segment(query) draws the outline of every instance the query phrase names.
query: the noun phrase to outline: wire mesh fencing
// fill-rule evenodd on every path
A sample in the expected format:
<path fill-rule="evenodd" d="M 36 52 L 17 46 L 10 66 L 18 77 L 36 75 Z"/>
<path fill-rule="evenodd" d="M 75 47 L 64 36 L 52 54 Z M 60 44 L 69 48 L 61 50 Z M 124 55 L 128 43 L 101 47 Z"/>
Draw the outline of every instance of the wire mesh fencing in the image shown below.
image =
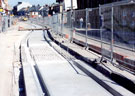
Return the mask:
<path fill-rule="evenodd" d="M 132 1 L 132 0 L 128 0 L 124 2 L 119 2 L 114 4 L 106 5 L 101 6 L 100 9 L 101 10 L 100 13 L 102 15 L 103 21 L 102 21 L 103 23 L 102 28 L 105 30 L 101 32 L 102 36 L 101 38 L 102 40 L 102 55 L 108 58 L 110 58 L 111 62 L 115 61 L 119 63 L 119 65 L 124 67 L 124 68 L 128 69 L 133 72 L 135 72 L 135 58 L 134 60 L 135 54 L 135 2 Z"/>
<path fill-rule="evenodd" d="M 103 57 L 106 57 L 110 59 L 111 61 L 113 59 L 112 54 L 113 54 L 112 51 L 113 53 L 112 46 L 112 38 L 113 40 L 112 34 L 113 36 L 112 30 L 113 32 L 112 25 L 112 7 L 104 7 L 102 8 L 101 6 L 100 13 L 101 11 L 100 15 L 101 14 L 103 19 L 102 23 L 103 21 L 102 29 L 105 29 L 101 31 L 101 39 L 102 43 L 101 44 L 102 48 L 100 49 L 102 49 L 101 52 Z"/>
<path fill-rule="evenodd" d="M 86 42 L 86 10 L 84 9 L 82 10 L 80 10 L 74 11 L 74 31 L 75 29 L 74 33 L 74 37 L 72 37 L 76 40 L 83 41 L 81 42 Z M 80 39 L 80 37 L 81 37 L 81 38 Z M 78 38 L 78 39 L 77 40 L 77 38 Z"/>
<path fill-rule="evenodd" d="M 128 2 L 130 3 L 126 4 L 120 5 L 122 4 L 113 7 L 113 10 L 115 14 L 113 14 L 113 19 L 114 17 L 113 22 L 114 24 L 113 29 L 114 29 L 113 33 L 114 49 L 113 47 L 114 53 L 114 58 L 122 65 L 135 71 L 135 59 L 133 59 L 135 56 L 135 3 L 132 3 Z M 121 54 L 122 58 L 118 58 L 116 54 Z"/>
<path fill-rule="evenodd" d="M 86 45 L 87 43 L 90 44 L 89 48 L 99 53 L 101 53 L 101 48 L 100 50 L 101 46 L 101 35 L 100 31 L 101 33 L 100 25 L 101 27 L 101 22 L 99 12 L 99 8 L 95 8 L 91 9 L 86 9 L 86 14 L 87 12 L 86 17 L 86 25 L 87 23 L 86 28 Z"/>

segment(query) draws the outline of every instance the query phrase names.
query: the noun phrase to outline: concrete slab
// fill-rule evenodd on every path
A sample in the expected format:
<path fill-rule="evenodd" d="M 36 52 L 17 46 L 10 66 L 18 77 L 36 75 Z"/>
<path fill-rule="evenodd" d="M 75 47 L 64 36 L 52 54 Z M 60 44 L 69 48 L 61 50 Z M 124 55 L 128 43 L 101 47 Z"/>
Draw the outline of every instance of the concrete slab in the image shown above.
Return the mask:
<path fill-rule="evenodd" d="M 81 95 L 86 96 L 92 95 L 101 96 L 110 96 L 112 95 L 99 85 L 93 80 L 90 78 L 89 77 L 78 74 L 74 71 L 68 63 L 40 63 L 42 64 L 38 64 L 38 67 L 42 75 L 48 89 L 51 96 L 83 96 Z"/>

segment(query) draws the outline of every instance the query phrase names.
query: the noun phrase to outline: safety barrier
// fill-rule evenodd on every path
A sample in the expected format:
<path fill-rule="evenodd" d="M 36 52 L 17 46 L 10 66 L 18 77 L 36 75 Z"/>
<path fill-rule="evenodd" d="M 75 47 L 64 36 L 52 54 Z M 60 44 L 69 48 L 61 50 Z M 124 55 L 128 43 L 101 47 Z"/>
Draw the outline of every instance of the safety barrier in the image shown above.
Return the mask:
<path fill-rule="evenodd" d="M 132 0 L 127 0 L 129 1 L 125 1 L 109 4 L 100 6 L 100 14 L 102 18 L 102 23 L 101 29 L 105 29 L 101 31 L 101 42 L 102 40 L 101 46 L 102 52 L 102 56 L 105 57 L 109 58 L 112 63 L 113 63 L 114 60 L 118 62 L 120 65 L 125 67 L 135 72 L 135 36 L 135 8 L 135 2 Z"/>

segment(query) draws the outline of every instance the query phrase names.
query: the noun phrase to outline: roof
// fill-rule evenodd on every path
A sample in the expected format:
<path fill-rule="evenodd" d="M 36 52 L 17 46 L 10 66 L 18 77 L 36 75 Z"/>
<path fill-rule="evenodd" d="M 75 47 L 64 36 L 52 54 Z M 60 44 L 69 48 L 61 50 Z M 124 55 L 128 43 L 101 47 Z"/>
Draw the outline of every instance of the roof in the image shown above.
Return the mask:
<path fill-rule="evenodd" d="M 41 6 L 39 5 L 36 6 L 34 5 L 27 10 L 30 12 L 38 12 L 40 10 Z"/>
<path fill-rule="evenodd" d="M 31 7 L 32 5 L 30 3 L 26 2 L 21 2 L 23 3 L 19 3 L 15 6 L 17 7 L 17 11 L 19 11 L 23 8 Z"/>
<path fill-rule="evenodd" d="M 27 11 L 27 8 L 23 8 L 18 11 Z"/>
<path fill-rule="evenodd" d="M 49 11 L 49 7 L 43 6 L 38 10 L 43 11 Z"/>

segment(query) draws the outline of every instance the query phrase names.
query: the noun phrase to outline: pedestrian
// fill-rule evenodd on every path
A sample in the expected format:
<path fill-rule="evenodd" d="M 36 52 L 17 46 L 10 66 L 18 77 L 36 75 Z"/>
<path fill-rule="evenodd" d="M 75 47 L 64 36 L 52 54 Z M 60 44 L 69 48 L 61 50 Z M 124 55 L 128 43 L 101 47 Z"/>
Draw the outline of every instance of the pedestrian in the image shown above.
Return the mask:
<path fill-rule="evenodd" d="M 83 18 L 80 18 L 80 28 L 84 27 L 83 26 Z"/>

